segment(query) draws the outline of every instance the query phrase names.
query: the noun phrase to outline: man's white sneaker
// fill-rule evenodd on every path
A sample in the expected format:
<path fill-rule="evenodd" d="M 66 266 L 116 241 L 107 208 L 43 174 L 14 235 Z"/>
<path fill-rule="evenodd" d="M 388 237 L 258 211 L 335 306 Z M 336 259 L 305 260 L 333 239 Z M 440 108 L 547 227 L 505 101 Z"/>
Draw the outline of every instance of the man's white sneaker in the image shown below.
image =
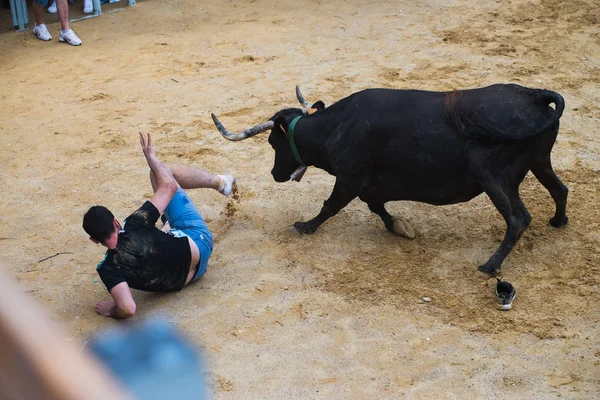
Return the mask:
<path fill-rule="evenodd" d="M 236 181 L 234 177 L 231 175 L 218 175 L 222 180 L 222 184 L 220 189 L 219 190 L 220 193 L 227 197 L 231 194 Z"/>
<path fill-rule="evenodd" d="M 68 31 L 64 32 L 61 30 L 59 37 L 59 41 L 68 43 L 74 46 L 78 46 L 82 44 L 82 42 L 71 28 Z"/>
<path fill-rule="evenodd" d="M 34 27 L 33 32 L 39 39 L 44 41 L 48 41 L 52 39 L 52 37 L 47 29 L 46 25 L 45 24 L 37 25 L 37 23 Z"/>
<path fill-rule="evenodd" d="M 56 1 L 53 1 L 50 7 L 48 7 L 47 12 L 52 14 L 57 13 L 57 10 Z"/>
<path fill-rule="evenodd" d="M 84 0 L 83 12 L 86 14 L 89 14 L 93 12 L 94 11 L 93 8 L 92 0 Z"/>

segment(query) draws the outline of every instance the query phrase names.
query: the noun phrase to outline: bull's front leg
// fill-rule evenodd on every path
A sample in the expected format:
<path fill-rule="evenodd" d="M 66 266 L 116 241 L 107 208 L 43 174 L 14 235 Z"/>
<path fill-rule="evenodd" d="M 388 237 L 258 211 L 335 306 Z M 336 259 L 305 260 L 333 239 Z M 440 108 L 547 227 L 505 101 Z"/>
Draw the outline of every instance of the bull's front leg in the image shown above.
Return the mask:
<path fill-rule="evenodd" d="M 310 234 L 315 232 L 319 226 L 323 224 L 327 220 L 338 213 L 342 209 L 351 201 L 358 196 L 359 190 L 354 185 L 345 183 L 338 178 L 335 184 L 332 192 L 329 198 L 325 201 L 319 214 L 314 218 L 306 222 L 295 222 L 294 227 L 300 234 Z"/>

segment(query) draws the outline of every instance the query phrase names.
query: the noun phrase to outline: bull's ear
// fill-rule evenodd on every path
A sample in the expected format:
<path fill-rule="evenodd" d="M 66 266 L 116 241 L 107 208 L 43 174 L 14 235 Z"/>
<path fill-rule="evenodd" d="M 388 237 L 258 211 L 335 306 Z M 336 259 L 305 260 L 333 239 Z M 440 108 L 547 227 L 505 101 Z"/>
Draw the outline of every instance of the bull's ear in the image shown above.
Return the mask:
<path fill-rule="evenodd" d="M 325 109 L 325 106 L 323 102 L 321 101 L 317 101 L 317 102 L 313 104 L 311 108 L 318 110 L 316 111 L 321 111 Z"/>

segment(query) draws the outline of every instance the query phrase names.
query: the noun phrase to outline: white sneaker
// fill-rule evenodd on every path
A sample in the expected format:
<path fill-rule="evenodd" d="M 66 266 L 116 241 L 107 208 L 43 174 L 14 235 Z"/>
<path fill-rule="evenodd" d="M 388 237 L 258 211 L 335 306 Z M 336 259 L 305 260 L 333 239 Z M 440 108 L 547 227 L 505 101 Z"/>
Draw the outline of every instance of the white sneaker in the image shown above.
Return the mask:
<path fill-rule="evenodd" d="M 92 0 L 84 0 L 83 12 L 86 14 L 89 14 L 93 12 L 94 11 L 93 8 Z"/>
<path fill-rule="evenodd" d="M 68 43 L 74 46 L 78 46 L 82 44 L 82 42 L 71 28 L 69 30 L 63 33 L 62 29 L 59 36 L 59 41 Z"/>
<path fill-rule="evenodd" d="M 39 39 L 44 41 L 48 41 L 52 39 L 52 37 L 47 29 L 46 25 L 44 24 L 39 25 L 35 24 L 33 31 L 33 32 Z"/>
<path fill-rule="evenodd" d="M 52 14 L 57 13 L 57 10 L 56 1 L 53 1 L 53 2 L 49 8 L 48 6 L 47 12 Z"/>
<path fill-rule="evenodd" d="M 220 193 L 227 197 L 231 194 L 236 182 L 235 178 L 231 175 L 218 175 L 222 180 L 222 185 L 220 189 L 219 190 Z"/>

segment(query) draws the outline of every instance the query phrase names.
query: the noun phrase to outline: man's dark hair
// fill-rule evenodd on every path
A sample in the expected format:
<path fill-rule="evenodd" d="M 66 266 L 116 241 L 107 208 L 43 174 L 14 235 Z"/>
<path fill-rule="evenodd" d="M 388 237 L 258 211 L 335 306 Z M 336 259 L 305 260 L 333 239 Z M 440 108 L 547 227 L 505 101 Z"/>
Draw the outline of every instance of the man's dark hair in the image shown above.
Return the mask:
<path fill-rule="evenodd" d="M 107 240 L 114 231 L 115 229 L 113 224 L 114 216 L 105 206 L 92 206 L 83 217 L 83 228 L 90 237 L 100 242 Z"/>

